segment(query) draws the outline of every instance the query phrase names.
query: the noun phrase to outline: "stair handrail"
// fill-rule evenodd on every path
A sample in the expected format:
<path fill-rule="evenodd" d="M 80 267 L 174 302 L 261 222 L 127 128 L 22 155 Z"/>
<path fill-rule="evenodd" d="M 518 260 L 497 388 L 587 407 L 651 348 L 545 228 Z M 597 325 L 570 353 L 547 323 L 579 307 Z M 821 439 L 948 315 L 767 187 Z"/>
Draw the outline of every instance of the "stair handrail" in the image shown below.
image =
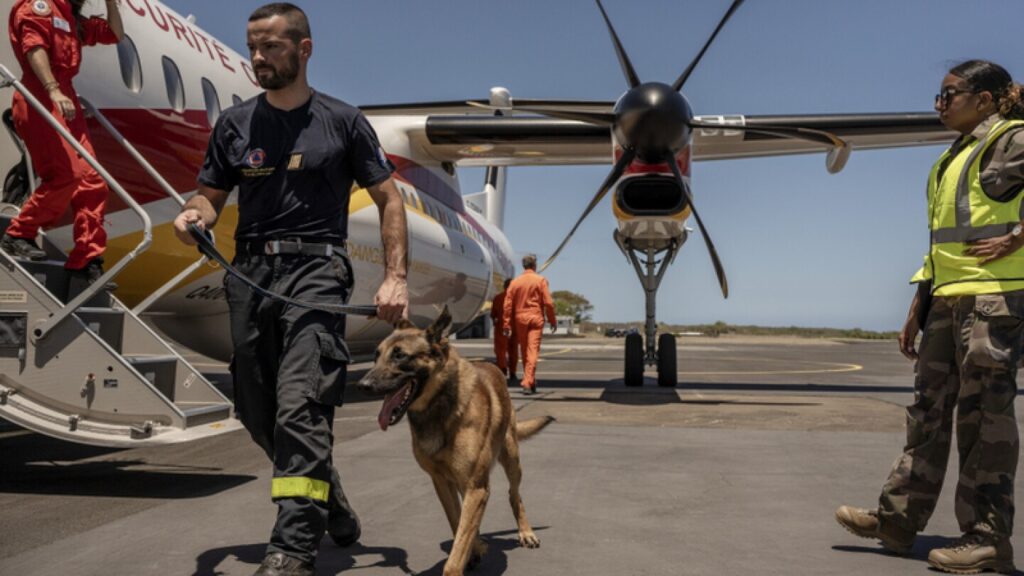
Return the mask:
<path fill-rule="evenodd" d="M 184 206 L 185 200 L 134 146 L 106 117 L 85 98 L 79 97 L 83 106 L 139 164 L 157 183 L 167 195 L 176 201 L 180 207 Z M 158 288 L 132 310 L 133 314 L 138 315 L 142 313 L 196 270 L 209 261 L 203 254 L 199 259 L 191 264 L 170 280 Z"/>
<path fill-rule="evenodd" d="M 42 341 L 63 321 L 102 290 L 122 270 L 150 246 L 152 242 L 152 222 L 147 213 L 85 148 L 55 119 L 51 113 L 11 72 L 5 65 L 0 64 L 0 88 L 12 87 L 17 90 L 45 121 L 95 170 L 118 196 L 139 216 L 143 224 L 143 237 L 141 242 L 123 258 L 113 265 L 82 292 L 47 319 L 38 323 L 32 330 L 32 338 L 36 341 Z"/>

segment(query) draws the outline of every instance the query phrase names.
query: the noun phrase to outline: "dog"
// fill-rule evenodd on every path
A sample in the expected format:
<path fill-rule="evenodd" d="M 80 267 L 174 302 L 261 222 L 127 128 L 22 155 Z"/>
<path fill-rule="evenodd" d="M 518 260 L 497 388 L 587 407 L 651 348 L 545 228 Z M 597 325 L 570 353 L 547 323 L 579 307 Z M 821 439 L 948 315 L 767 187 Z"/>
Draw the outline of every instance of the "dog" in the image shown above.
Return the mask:
<path fill-rule="evenodd" d="M 531 437 L 553 421 L 552 417 L 536 418 L 517 423 L 504 376 L 494 363 L 470 362 L 462 358 L 449 344 L 447 335 L 452 320 L 447 307 L 429 328 L 422 330 L 405 320 L 377 348 L 374 364 L 357 386 L 367 394 L 386 395 L 377 422 L 384 431 L 408 414 L 415 460 L 431 479 L 453 532 L 454 542 L 443 572 L 445 576 L 461 575 L 466 568 L 475 566 L 486 552 L 486 546 L 479 537 L 479 529 L 489 494 L 490 471 L 498 461 L 505 470 L 510 485 L 509 498 L 518 527 L 519 544 L 528 548 L 537 548 L 540 542 L 527 520 L 519 491 L 522 475 L 519 457 L 519 441 Z"/>

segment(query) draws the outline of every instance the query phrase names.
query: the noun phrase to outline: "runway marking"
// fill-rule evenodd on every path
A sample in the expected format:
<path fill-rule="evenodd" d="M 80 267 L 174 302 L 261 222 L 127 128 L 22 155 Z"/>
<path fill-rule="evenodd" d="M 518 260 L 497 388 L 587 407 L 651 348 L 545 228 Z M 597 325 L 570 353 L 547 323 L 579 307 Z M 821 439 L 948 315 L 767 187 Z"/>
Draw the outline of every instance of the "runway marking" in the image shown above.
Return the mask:
<path fill-rule="evenodd" d="M 679 371 L 676 375 L 683 376 L 731 375 L 786 375 L 809 374 L 840 373 L 862 371 L 864 366 L 854 364 L 828 363 L 839 367 L 829 368 L 798 370 L 780 370 L 760 371 L 756 370 L 744 371 Z M 623 371 L 591 371 L 546 371 L 537 376 L 577 375 L 582 376 L 621 376 Z"/>
<path fill-rule="evenodd" d="M 555 356 L 568 353 L 576 350 L 575 348 L 570 347 L 562 349 L 556 351 L 545 353 L 541 353 L 538 357 L 538 362 L 542 361 L 548 357 Z"/>
<path fill-rule="evenodd" d="M 344 416 L 340 417 L 336 417 L 333 422 L 346 421 L 376 421 L 377 418 L 373 416 Z"/>

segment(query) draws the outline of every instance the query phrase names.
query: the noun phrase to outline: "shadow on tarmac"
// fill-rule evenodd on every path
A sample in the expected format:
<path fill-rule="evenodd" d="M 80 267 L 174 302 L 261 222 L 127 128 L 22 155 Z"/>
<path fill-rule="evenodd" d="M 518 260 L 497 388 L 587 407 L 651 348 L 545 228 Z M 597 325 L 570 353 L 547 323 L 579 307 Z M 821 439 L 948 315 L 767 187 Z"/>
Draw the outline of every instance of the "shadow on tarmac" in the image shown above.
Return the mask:
<path fill-rule="evenodd" d="M 330 543 L 329 538 L 325 538 L 318 553 L 317 575 L 334 575 L 346 572 L 356 566 L 356 558 L 363 556 L 374 556 L 382 558 L 373 564 L 360 564 L 359 568 L 376 567 L 385 568 L 394 567 L 409 575 L 417 574 L 408 567 L 408 553 L 402 548 L 368 546 L 358 543 L 343 549 Z M 196 558 L 196 568 L 191 576 L 219 576 L 224 573 L 217 568 L 226 558 L 233 558 L 241 563 L 252 565 L 253 571 L 262 561 L 266 552 L 267 543 L 259 543 L 216 548 L 204 552 Z"/>
<path fill-rule="evenodd" d="M 935 535 L 918 535 L 915 540 L 913 548 L 906 559 L 919 561 L 926 564 L 929 552 L 933 549 L 944 547 L 954 542 L 957 538 Z M 879 545 L 865 546 L 835 545 L 831 549 L 841 552 L 847 552 L 861 554 L 876 554 L 886 556 L 901 557 L 894 553 L 887 551 Z M 1010 576 L 1024 576 L 1024 572 L 1016 569 Z M 941 574 L 941 572 L 929 566 L 929 571 L 934 574 Z"/>
<path fill-rule="evenodd" d="M 507 553 L 520 547 L 518 539 L 518 531 L 514 529 L 481 534 L 481 537 L 488 546 L 487 552 L 478 565 L 467 571 L 476 576 L 499 576 L 505 573 L 508 568 L 508 560 Z M 425 571 L 416 573 L 420 576 L 439 576 L 443 574 L 443 569 L 453 544 L 453 539 L 441 543 L 440 548 L 445 552 L 446 556 L 433 566 Z M 547 526 L 533 526 L 534 531 L 540 533 L 547 529 Z"/>
<path fill-rule="evenodd" d="M 256 479 L 255 475 L 217 474 L 218 468 L 212 468 L 153 463 L 140 460 L 123 460 L 73 463 L 34 462 L 5 466 L 0 483 L 0 493 L 113 497 L 118 498 L 175 499 L 194 498 L 212 495 Z M 132 466 L 146 466 L 146 470 L 131 470 Z"/>
<path fill-rule="evenodd" d="M 220 474 L 221 468 L 156 462 L 128 456 L 120 460 L 96 458 L 127 451 L 122 449 L 87 446 L 50 438 L 36 434 L 6 439 L 0 444 L 3 457 L 0 461 L 0 493 L 170 499 L 191 498 L 215 494 L 253 480 L 256 476 L 231 474 Z"/>

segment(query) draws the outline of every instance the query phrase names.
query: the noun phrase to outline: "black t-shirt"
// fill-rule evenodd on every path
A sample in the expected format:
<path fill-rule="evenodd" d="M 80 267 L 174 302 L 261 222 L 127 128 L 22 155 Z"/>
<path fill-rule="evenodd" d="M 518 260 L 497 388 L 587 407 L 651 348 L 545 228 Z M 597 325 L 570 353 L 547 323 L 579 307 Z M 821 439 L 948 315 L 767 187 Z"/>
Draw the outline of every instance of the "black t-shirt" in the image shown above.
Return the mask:
<path fill-rule="evenodd" d="M 381 148 L 374 130 L 359 109 L 315 91 L 306 104 L 289 112 L 270 106 L 263 94 L 225 110 L 213 127 L 204 164 L 198 176 L 199 184 L 228 192 L 238 186 L 239 221 L 235 233 L 236 240 L 247 241 L 299 237 L 321 242 L 344 240 L 347 236 L 347 218 L 353 181 L 366 188 L 386 180 L 394 169 Z"/>

